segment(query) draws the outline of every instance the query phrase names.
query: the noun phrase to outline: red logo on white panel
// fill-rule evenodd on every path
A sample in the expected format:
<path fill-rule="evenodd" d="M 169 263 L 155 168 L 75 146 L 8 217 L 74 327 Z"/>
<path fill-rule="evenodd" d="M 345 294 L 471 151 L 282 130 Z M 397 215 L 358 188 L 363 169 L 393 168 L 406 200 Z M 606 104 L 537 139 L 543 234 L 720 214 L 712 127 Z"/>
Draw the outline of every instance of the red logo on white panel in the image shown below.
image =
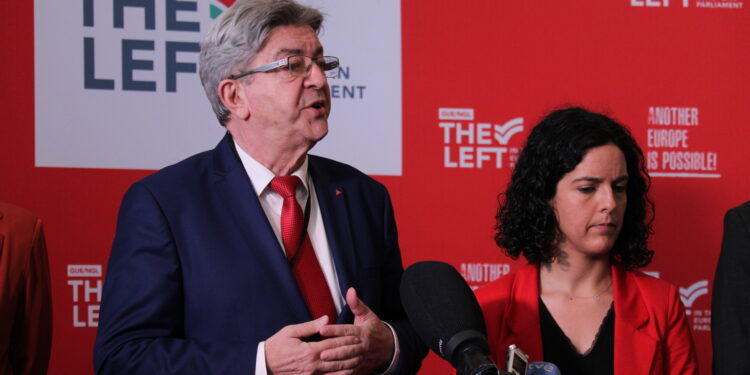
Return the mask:
<path fill-rule="evenodd" d="M 443 132 L 444 168 L 493 168 L 500 169 L 507 166 L 513 167 L 518 157 L 520 147 L 509 147 L 511 141 L 519 137 L 513 137 L 524 130 L 524 117 L 516 117 L 502 121 L 474 121 L 475 110 L 471 108 L 439 108 L 438 113 L 439 120 L 438 126 Z"/>

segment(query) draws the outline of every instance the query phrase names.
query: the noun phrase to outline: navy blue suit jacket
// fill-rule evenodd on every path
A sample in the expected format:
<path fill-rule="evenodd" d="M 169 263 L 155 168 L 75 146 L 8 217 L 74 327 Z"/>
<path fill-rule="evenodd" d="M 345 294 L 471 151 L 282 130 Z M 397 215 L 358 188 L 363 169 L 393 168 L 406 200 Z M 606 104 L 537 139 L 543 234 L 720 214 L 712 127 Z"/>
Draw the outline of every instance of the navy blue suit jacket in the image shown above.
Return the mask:
<path fill-rule="evenodd" d="M 286 325 L 312 320 L 283 253 L 233 145 L 231 136 L 227 135 L 214 150 L 201 153 L 155 173 L 134 184 L 123 199 L 105 281 L 94 353 L 95 372 L 102 374 L 254 374 L 257 343 L 265 340 Z M 309 166 L 342 294 L 350 287 L 355 287 L 360 297 L 381 319 L 390 323 L 396 331 L 401 349 L 399 373 L 412 374 L 418 370 L 426 350 L 405 318 L 399 298 L 399 288 L 402 266 L 391 202 L 385 187 L 352 167 L 327 159 L 310 155 Z M 352 323 L 353 315 L 346 307 L 339 317 L 339 323 Z"/>
<path fill-rule="evenodd" d="M 714 278 L 712 305 L 711 325 L 713 356 L 713 374 L 730 375 L 743 375 L 750 374 L 750 318 L 750 261 L 750 201 L 727 211 L 724 218 L 724 229 L 721 249 Z"/>

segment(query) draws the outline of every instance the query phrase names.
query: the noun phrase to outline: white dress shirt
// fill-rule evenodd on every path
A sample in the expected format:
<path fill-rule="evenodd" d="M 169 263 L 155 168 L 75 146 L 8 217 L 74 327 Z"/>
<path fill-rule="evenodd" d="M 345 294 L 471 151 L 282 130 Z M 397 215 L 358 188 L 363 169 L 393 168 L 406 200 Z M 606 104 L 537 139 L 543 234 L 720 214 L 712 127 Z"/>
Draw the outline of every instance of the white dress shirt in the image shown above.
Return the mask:
<path fill-rule="evenodd" d="M 303 183 L 297 186 L 296 198 L 301 207 L 305 207 L 310 198 L 310 212 L 307 232 L 335 304 L 337 314 L 341 312 L 346 302 L 340 290 L 335 268 L 328 243 L 323 222 L 322 216 L 315 192 L 315 188 L 311 177 L 308 172 L 308 159 L 306 155 L 302 165 L 291 174 L 298 177 Z M 253 158 L 234 142 L 235 148 L 268 220 L 283 252 L 284 248 L 281 232 L 281 212 L 283 204 L 283 198 L 272 190 L 269 185 L 275 174 Z M 264 346 L 264 342 L 260 342 L 257 350 L 255 375 L 267 375 Z M 386 323 L 393 333 L 395 350 L 394 356 L 385 374 L 392 372 L 399 354 L 397 337 L 392 327 Z"/>

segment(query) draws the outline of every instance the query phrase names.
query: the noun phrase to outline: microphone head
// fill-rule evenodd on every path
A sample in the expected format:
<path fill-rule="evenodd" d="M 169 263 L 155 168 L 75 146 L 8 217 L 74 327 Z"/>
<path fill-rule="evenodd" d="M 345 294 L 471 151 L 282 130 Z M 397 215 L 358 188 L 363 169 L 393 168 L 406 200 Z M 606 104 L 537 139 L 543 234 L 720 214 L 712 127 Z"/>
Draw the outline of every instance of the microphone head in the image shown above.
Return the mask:
<path fill-rule="evenodd" d="M 555 364 L 548 362 L 532 362 L 528 364 L 526 375 L 561 375 L 559 368 Z"/>
<path fill-rule="evenodd" d="M 486 339 L 486 328 L 480 307 L 471 289 L 456 269 L 446 263 L 434 261 L 426 261 L 413 264 L 404 271 L 400 286 L 400 292 L 402 304 L 411 323 L 423 341 L 438 355 L 454 364 L 456 349 L 470 343 L 489 354 L 489 346 Z"/>

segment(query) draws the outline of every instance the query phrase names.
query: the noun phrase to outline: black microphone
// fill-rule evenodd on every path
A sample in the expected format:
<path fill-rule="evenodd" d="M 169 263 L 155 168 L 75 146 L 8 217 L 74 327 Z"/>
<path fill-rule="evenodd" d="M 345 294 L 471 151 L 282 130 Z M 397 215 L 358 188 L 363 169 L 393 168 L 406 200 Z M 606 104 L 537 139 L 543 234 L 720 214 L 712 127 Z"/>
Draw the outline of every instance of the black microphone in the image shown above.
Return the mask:
<path fill-rule="evenodd" d="M 500 375 L 499 368 L 489 359 L 489 345 L 487 341 L 485 324 L 480 307 L 473 293 L 461 275 L 451 266 L 445 263 L 432 261 L 414 263 L 404 271 L 400 286 L 400 292 L 402 304 L 411 323 L 423 341 L 438 355 L 449 362 L 462 375 Z"/>

